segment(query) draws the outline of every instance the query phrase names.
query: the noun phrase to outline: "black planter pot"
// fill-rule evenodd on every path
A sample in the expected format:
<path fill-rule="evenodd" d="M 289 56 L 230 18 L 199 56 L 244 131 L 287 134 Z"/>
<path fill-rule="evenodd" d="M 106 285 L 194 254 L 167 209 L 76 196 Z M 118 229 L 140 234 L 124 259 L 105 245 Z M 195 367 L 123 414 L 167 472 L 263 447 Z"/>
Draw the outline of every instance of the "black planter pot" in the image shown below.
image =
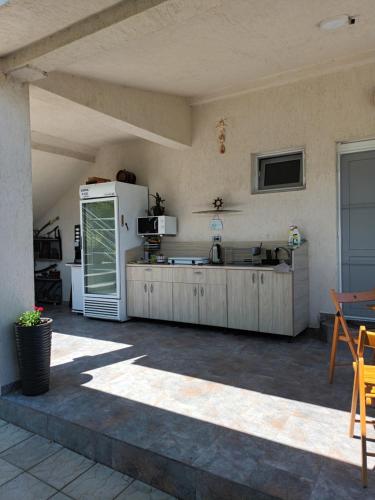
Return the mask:
<path fill-rule="evenodd" d="M 17 355 L 20 371 L 23 394 L 31 396 L 42 394 L 49 390 L 50 374 L 50 361 L 51 347 L 52 325 L 53 320 L 48 318 L 43 318 L 43 323 L 37 326 L 27 327 L 16 324 L 15 329 Z"/>

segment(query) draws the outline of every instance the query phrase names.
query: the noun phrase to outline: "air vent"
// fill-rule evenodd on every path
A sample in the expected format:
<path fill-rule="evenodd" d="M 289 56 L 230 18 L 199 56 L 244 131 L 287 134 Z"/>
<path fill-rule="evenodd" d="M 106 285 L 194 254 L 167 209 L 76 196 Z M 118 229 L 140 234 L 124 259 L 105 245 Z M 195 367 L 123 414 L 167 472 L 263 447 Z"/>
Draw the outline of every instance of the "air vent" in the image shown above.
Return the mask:
<path fill-rule="evenodd" d="M 105 319 L 119 319 L 119 300 L 112 300 L 96 298 L 94 299 L 84 298 L 84 315 L 88 317 L 98 318 Z"/>

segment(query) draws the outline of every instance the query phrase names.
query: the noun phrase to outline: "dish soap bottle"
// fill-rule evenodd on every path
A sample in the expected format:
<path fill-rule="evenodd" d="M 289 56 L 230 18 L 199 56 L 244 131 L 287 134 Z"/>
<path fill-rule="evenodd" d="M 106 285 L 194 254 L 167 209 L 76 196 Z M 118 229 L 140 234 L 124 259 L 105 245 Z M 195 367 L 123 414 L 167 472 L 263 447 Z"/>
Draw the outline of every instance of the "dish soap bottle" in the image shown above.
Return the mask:
<path fill-rule="evenodd" d="M 289 228 L 288 245 L 291 246 L 297 247 L 301 245 L 301 235 L 299 230 L 297 226 L 295 225 L 290 225 Z"/>

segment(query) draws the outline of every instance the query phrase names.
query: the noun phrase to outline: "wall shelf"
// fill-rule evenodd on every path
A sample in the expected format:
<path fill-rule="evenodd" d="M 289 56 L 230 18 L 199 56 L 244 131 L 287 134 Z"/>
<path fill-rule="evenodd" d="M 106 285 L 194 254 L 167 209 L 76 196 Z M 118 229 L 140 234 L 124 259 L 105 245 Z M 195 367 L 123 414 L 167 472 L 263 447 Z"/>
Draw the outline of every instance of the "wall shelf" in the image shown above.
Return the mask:
<path fill-rule="evenodd" d="M 242 213 L 242 210 L 230 209 L 224 209 L 218 210 L 214 209 L 210 209 L 208 210 L 194 211 L 191 213 L 196 214 L 216 214 L 235 213 Z"/>

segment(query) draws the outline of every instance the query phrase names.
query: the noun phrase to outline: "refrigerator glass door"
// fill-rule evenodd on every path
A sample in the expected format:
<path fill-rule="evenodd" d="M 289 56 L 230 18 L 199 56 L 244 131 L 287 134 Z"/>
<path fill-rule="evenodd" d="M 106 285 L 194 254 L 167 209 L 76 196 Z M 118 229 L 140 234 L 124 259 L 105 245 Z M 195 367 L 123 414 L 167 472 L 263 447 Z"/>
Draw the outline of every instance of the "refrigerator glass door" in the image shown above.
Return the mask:
<path fill-rule="evenodd" d="M 118 297 L 119 284 L 118 281 L 118 238 L 117 215 L 117 198 L 104 198 L 95 200 L 86 200 L 81 202 L 83 249 L 84 293 L 91 295 Z"/>

